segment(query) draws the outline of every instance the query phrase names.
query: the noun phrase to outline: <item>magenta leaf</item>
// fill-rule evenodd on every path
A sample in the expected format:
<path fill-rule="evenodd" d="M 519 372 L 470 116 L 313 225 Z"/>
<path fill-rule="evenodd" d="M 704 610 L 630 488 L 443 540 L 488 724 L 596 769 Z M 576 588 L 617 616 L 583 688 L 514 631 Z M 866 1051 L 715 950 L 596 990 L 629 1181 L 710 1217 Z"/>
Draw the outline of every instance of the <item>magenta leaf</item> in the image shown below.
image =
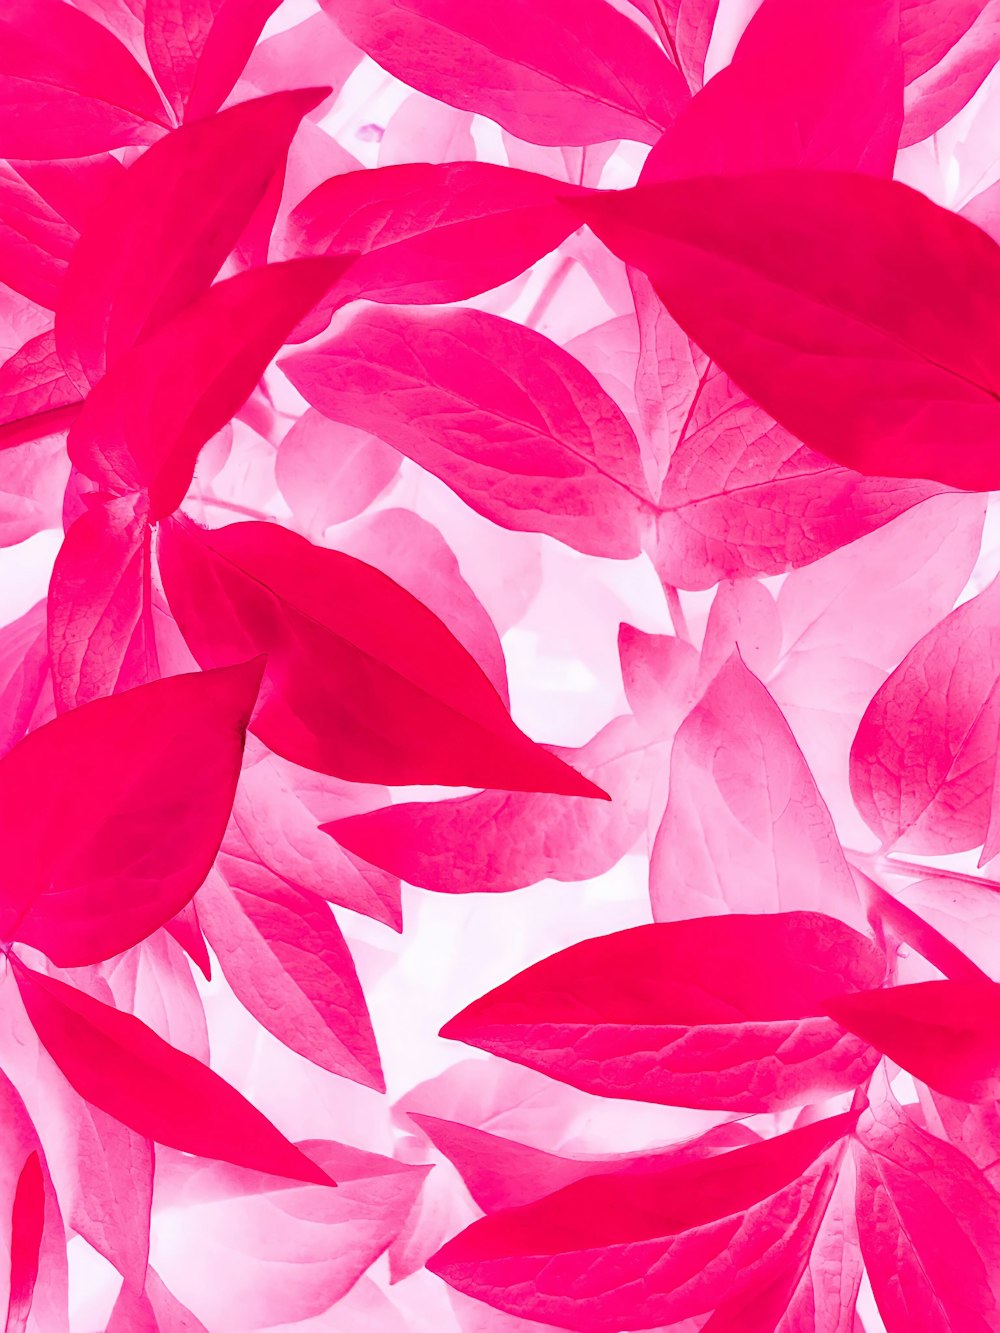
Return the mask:
<path fill-rule="evenodd" d="M 719 6 L 719 0 L 632 0 L 636 8 L 648 18 L 692 88 L 700 87 L 704 79 L 705 61 Z"/>
<path fill-rule="evenodd" d="M 688 98 L 684 78 L 638 26 L 603 0 L 511 0 L 502 12 L 450 0 L 331 0 L 323 7 L 345 35 L 384 68 L 410 86 L 458 108 L 490 117 L 519 138 L 538 144 L 586 145 L 624 138 L 652 144 Z"/>
<path fill-rule="evenodd" d="M 80 412 L 81 393 L 66 375 L 57 353 L 53 330 L 48 330 L 25 342 L 0 368 L 0 451 L 66 431 Z"/>
<path fill-rule="evenodd" d="M 321 99 L 324 89 L 305 89 L 247 101 L 214 117 L 173 132 L 134 163 L 92 216 L 73 254 L 60 293 L 56 319 L 56 336 L 61 358 L 74 383 L 84 392 L 128 351 L 206 291 L 278 172 L 282 172 L 289 146 L 303 115 Z M 254 152 L 245 152 L 246 143 L 254 143 Z"/>
<path fill-rule="evenodd" d="M 508 529 L 546 533 L 588 554 L 627 558 L 637 555 L 652 511 L 635 436 L 624 415 L 589 372 L 554 343 L 524 326 L 470 309 L 420 315 L 373 309 L 359 314 L 344 331 L 314 351 L 288 356 L 280 365 L 302 395 L 329 418 L 375 434 L 442 479 L 477 511 Z"/>
<path fill-rule="evenodd" d="M 969 102 L 994 66 L 1000 53 L 997 29 L 1000 7 L 994 0 L 900 0 L 900 29 L 906 85 L 906 117 L 902 138 L 903 146 L 914 144 L 938 131 Z"/>
<path fill-rule="evenodd" d="M 257 661 L 223 670 L 172 677 L 73 710 L 27 736 L 0 761 L 0 842 L 6 868 L 0 910 L 0 937 L 37 946 L 60 966 L 77 966 L 106 959 L 137 943 L 173 916 L 189 900 L 205 878 L 221 843 L 238 779 L 246 726 L 256 698 L 262 663 Z"/>
<path fill-rule="evenodd" d="M 442 1029 L 442 1035 L 464 1041 L 600 1095 L 711 1109 L 760 1111 L 800 1104 L 860 1083 L 874 1066 L 876 1055 L 862 1044 L 846 1043 L 824 1016 L 827 997 L 880 984 L 886 967 L 880 950 L 851 928 L 817 913 L 785 913 L 772 915 L 711 917 L 639 927 L 577 944 L 536 964 L 469 1006 Z"/>
<path fill-rule="evenodd" d="M 923 853 L 944 853 L 971 849 L 984 843 L 990 823 L 1000 727 L 1000 632 L 996 624 L 1000 598 L 1000 581 L 994 581 L 987 589 L 946 616 L 915 645 L 872 699 L 859 725 L 851 751 L 851 788 L 859 811 L 885 847 L 898 846 Z"/>
<path fill-rule="evenodd" d="M 856 1117 L 842 1115 L 713 1157 L 634 1175 L 597 1175 L 569 1185 L 539 1201 L 494 1213 L 473 1224 L 436 1254 L 428 1266 L 452 1286 L 510 1314 L 595 1333 L 615 1333 L 627 1324 L 649 1327 L 712 1311 L 720 1302 L 754 1294 L 769 1285 L 782 1265 L 785 1240 L 813 1207 L 816 1190 L 832 1168 Z"/>
<path fill-rule="evenodd" d="M 136 1017 L 96 1000 L 63 982 L 31 970 L 15 959 L 15 977 L 28 1016 L 41 1041 L 72 1086 L 85 1099 L 144 1136 L 184 1151 L 315 1184 L 333 1184 L 327 1173 L 290 1142 L 238 1092 L 203 1064 L 169 1045 Z"/>
<path fill-rule="evenodd" d="M 984 1176 L 953 1146 L 928 1134 L 903 1113 L 863 1117 L 855 1151 L 858 1178 L 857 1215 L 862 1253 L 879 1309 L 889 1333 L 945 1333 L 983 1333 L 993 1325 L 1000 1310 L 1000 1204 Z"/>
<path fill-rule="evenodd" d="M 920 1080 L 941 1093 L 973 1102 L 996 1097 L 1000 1076 L 1000 984 L 985 980 L 924 982 L 840 996 L 830 1000 L 824 1009 L 847 1029 L 859 1035 Z"/>
<path fill-rule="evenodd" d="M 380 571 L 343 553 L 316 547 L 291 532 L 265 523 L 240 523 L 210 533 L 177 519 L 160 527 L 159 558 L 168 600 L 188 643 L 202 665 L 225 663 L 260 652 L 270 655 L 260 707 L 252 731 L 279 755 L 303 766 L 354 781 L 489 786 L 514 790 L 551 790 L 572 795 L 603 796 L 601 790 L 519 731 L 483 671 L 435 615 Z"/>
<path fill-rule="evenodd" d="M 194 119 L 212 114 L 223 103 L 239 77 L 268 18 L 281 0 L 143 0 L 145 45 L 155 77 L 178 119 Z"/>
<path fill-rule="evenodd" d="M 671 921 L 694 913 L 740 911 L 835 910 L 849 921 L 860 917 L 857 893 L 828 810 L 784 716 L 764 686 L 734 654 L 723 666 L 677 731 L 671 758 L 669 801 L 653 849 L 649 881 L 655 918 Z"/>
<path fill-rule="evenodd" d="M 255 268 L 216 285 L 122 357 L 89 395 L 69 437 L 70 456 L 79 470 L 115 496 L 147 490 L 151 522 L 170 516 L 186 496 L 201 447 L 241 408 L 291 329 L 334 282 L 348 261 L 340 259 L 307 259 Z"/>
<path fill-rule="evenodd" d="M 4 0 L 0 23 L 0 155 L 13 158 L 40 159 L 82 157 L 127 144 L 147 144 L 163 135 L 166 114 L 154 85 L 126 48 L 98 23 L 63 0 Z"/>
<path fill-rule="evenodd" d="M 227 870 L 225 879 L 213 875 L 198 893 L 198 916 L 226 979 L 240 1001 L 278 1040 L 321 1067 L 383 1092 L 385 1087 L 368 1011 L 349 949 L 327 904 L 290 886 L 272 880 L 261 894 L 251 880 Z"/>
<path fill-rule="evenodd" d="M 40 1248 L 45 1224 L 45 1198 L 43 1174 L 37 1150 L 29 1154 L 19 1176 L 14 1199 L 11 1232 L 10 1293 L 4 1333 L 26 1333 L 39 1269 Z"/>
<path fill-rule="evenodd" d="M 0 757 L 24 736 L 41 702 L 49 669 L 46 630 L 46 603 L 44 599 L 0 631 Z"/>
<path fill-rule="evenodd" d="M 676 321 L 760 406 L 808 445 L 843 465 L 871 475 L 926 478 L 967 489 L 993 489 L 999 475 L 993 444 L 1000 414 L 997 404 L 1000 381 L 993 314 L 1000 292 L 1000 251 L 981 230 L 896 182 L 835 172 L 780 172 L 676 181 L 567 203 L 621 258 L 645 271 Z"/>

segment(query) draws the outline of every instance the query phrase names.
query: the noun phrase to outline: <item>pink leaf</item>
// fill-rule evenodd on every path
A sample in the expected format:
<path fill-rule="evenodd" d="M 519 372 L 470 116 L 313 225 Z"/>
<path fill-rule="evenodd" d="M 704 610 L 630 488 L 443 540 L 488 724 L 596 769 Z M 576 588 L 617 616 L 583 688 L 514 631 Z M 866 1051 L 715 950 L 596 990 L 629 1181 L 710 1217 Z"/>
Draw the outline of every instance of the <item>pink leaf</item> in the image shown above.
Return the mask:
<path fill-rule="evenodd" d="M 998 480 L 995 448 L 1000 383 L 994 310 L 1000 295 L 1000 251 L 981 230 L 902 185 L 857 174 L 786 171 L 744 176 L 703 177 L 613 193 L 568 203 L 621 258 L 647 272 L 664 303 L 684 330 L 767 412 L 811 447 L 840 463 L 871 475 L 927 478 L 968 489 L 993 489 Z"/>
<path fill-rule="evenodd" d="M 441 1035 L 464 1041 L 600 1095 L 711 1109 L 765 1111 L 805 1102 L 859 1084 L 875 1065 L 875 1054 L 859 1043 L 844 1043 L 832 1023 L 822 1017 L 828 996 L 879 985 L 885 973 L 884 955 L 867 940 L 842 923 L 814 912 L 775 915 L 711 917 L 640 927 L 576 944 L 534 965 L 469 1006 L 443 1027 Z"/>
<path fill-rule="evenodd" d="M 200 449 L 247 400 L 270 361 L 297 322 L 327 290 L 345 266 L 344 260 L 306 259 L 252 269 L 215 286 L 121 358 L 91 392 L 71 432 L 69 447 L 74 464 L 102 488 L 116 495 L 147 489 L 152 522 L 171 515 L 188 491 Z"/>
<path fill-rule="evenodd" d="M 1000 6 L 993 0 L 908 0 L 900 0 L 900 27 L 906 84 L 906 116 L 901 145 L 917 143 L 938 131 L 971 100 L 994 66 L 1000 53 Z"/>
<path fill-rule="evenodd" d="M 287 89 L 290 70 L 294 70 L 296 82 L 306 85 L 332 85 L 330 94 L 308 114 L 312 120 L 321 121 L 349 76 L 362 59 L 362 53 L 345 39 L 325 15 L 317 11 L 302 21 L 267 38 L 256 45 L 244 70 L 244 80 L 262 92 L 277 93 Z"/>
<path fill-rule="evenodd" d="M 872 699 L 861 721 L 851 751 L 851 788 L 860 813 L 885 846 L 899 846 L 923 853 L 944 853 L 971 849 L 984 843 L 990 818 L 1000 726 L 1000 628 L 996 627 L 1000 598 L 1000 581 L 995 581 L 983 592 L 953 611 L 918 642 Z"/>
<path fill-rule="evenodd" d="M 255 99 L 172 133 L 132 165 L 91 218 L 73 254 L 60 293 L 55 327 L 59 353 L 73 381 L 83 393 L 129 350 L 206 291 L 275 177 L 283 169 L 290 144 L 304 114 L 320 100 L 324 89 L 306 89 Z"/>
<path fill-rule="evenodd" d="M 62 440 L 49 438 L 0 451 L 0 547 L 15 545 L 43 530 L 61 527 L 63 495 L 69 475 L 69 466 Z"/>
<path fill-rule="evenodd" d="M 824 1007 L 826 1012 L 931 1087 L 950 1096 L 976 1101 L 995 1097 L 1000 1077 L 1000 986 L 995 982 L 971 980 L 967 981 L 931 981 L 835 997 Z"/>
<path fill-rule="evenodd" d="M 145 44 L 155 77 L 178 119 L 194 119 L 211 115 L 226 99 L 240 75 L 265 24 L 282 0 L 144 0 L 144 26 Z"/>
<path fill-rule="evenodd" d="M 254 720 L 253 733 L 286 759 L 351 781 L 493 786 L 515 790 L 553 790 L 575 795 L 603 795 L 598 788 L 522 734 L 515 726 L 496 691 L 468 653 L 433 614 L 381 572 L 349 556 L 316 547 L 291 532 L 265 523 L 240 523 L 210 533 L 176 520 L 162 526 L 158 553 L 168 600 L 189 645 L 202 664 L 238 660 L 248 644 L 269 655 L 261 706 Z"/>
<path fill-rule="evenodd" d="M 53 330 L 47 330 L 28 341 L 0 367 L 0 450 L 66 431 L 80 411 L 81 396 L 73 382 L 66 376 L 56 350 Z"/>
<path fill-rule="evenodd" d="M 243 1005 L 269 1031 L 291 1049 L 325 1069 L 384 1092 L 385 1087 L 370 1018 L 351 955 L 329 906 L 310 895 L 273 881 L 263 895 L 229 869 L 225 881 L 214 875 L 201 889 L 197 898 L 199 917 L 229 985 Z"/>
<path fill-rule="evenodd" d="M 705 61 L 719 6 L 719 0 L 632 0 L 636 7 L 649 19 L 693 89 L 701 86 L 704 78 Z"/>
<path fill-rule="evenodd" d="M 855 872 L 862 885 L 870 910 L 892 934 L 914 948 L 944 976 L 950 980 L 966 982 L 991 982 L 991 978 L 951 941 L 904 903 L 894 898 L 874 881 Z"/>
<path fill-rule="evenodd" d="M 40 1249 L 45 1224 L 45 1203 L 44 1180 L 37 1150 L 29 1154 L 19 1177 L 14 1198 L 11 1228 L 11 1261 L 10 1294 L 4 1333 L 25 1333 L 39 1270 Z"/>
<path fill-rule="evenodd" d="M 855 1117 L 846 1114 L 714 1157 L 635 1175 L 597 1175 L 570 1185 L 537 1202 L 495 1213 L 475 1223 L 436 1254 L 428 1267 L 455 1288 L 517 1316 L 599 1333 L 615 1333 L 628 1325 L 648 1327 L 708 1312 L 723 1300 L 751 1294 L 767 1286 L 781 1265 L 787 1238 L 811 1208 L 816 1188 L 831 1168 L 837 1144 L 851 1128 Z"/>
<path fill-rule="evenodd" d="M 41 601 L 23 615 L 0 630 L 0 756 L 5 755 L 25 734 L 40 701 L 48 672 L 46 629 L 47 602 Z"/>
<path fill-rule="evenodd" d="M 502 13 L 468 5 L 457 0 L 332 0 L 323 6 L 347 37 L 388 71 L 412 87 L 459 108 L 489 117 L 520 138 L 541 144 L 580 145 L 625 138 L 652 143 L 687 98 L 685 80 L 641 29 L 603 0 L 511 0 Z"/>
<path fill-rule="evenodd" d="M 80 157 L 128 144 L 147 144 L 162 136 L 166 115 L 153 83 L 126 49 L 104 27 L 62 0 L 4 0 L 0 33 L 0 157 L 33 159 Z"/>
<path fill-rule="evenodd" d="M 323 1170 L 286 1139 L 257 1109 L 202 1063 L 166 1044 L 138 1019 L 90 997 L 63 982 L 30 970 L 14 959 L 16 982 L 33 1028 L 67 1079 L 81 1096 L 142 1135 L 172 1147 L 297 1180 L 327 1185 L 333 1183 Z"/>
<path fill-rule="evenodd" d="M 858 1178 L 857 1214 L 861 1247 L 879 1309 L 889 1333 L 987 1333 L 1000 1315 L 1000 1205 L 996 1194 L 964 1155 L 898 1114 L 885 1124 L 864 1117 L 856 1151 Z"/>
<path fill-rule="evenodd" d="M 586 553 L 627 559 L 639 553 L 643 529 L 651 514 L 635 435 L 619 408 L 582 366 L 550 340 L 524 326 L 466 308 L 421 316 L 373 309 L 359 314 L 343 332 L 313 352 L 297 353 L 280 364 L 297 389 L 326 416 L 375 434 L 439 477 L 481 514 L 512 530 L 545 532 Z"/>
<path fill-rule="evenodd" d="M 261 1181 L 243 1171 L 215 1163 L 193 1164 L 164 1155 L 157 1178 L 157 1210 L 162 1219 L 156 1268 L 172 1291 L 215 1333 L 232 1333 L 319 1317 L 317 1327 L 339 1325 L 338 1311 L 330 1310 L 401 1231 L 428 1170 L 333 1142 L 307 1141 L 303 1148 L 339 1183 L 336 1190 L 295 1187 L 284 1181 Z"/>
<path fill-rule="evenodd" d="M 149 1268 L 146 1273 L 144 1289 L 138 1289 L 124 1283 L 117 1299 L 105 1333 L 208 1333 L 204 1325 L 171 1294 L 153 1269 Z"/>
<path fill-rule="evenodd" d="M 710 80 L 656 145 L 643 168 L 642 181 L 650 183 L 696 175 L 758 171 L 800 166 L 891 175 L 903 117 L 903 81 L 896 0 L 821 0 L 804 6 L 796 0 L 764 0 L 745 30 L 730 65 Z"/>
<path fill-rule="evenodd" d="M 151 566 L 151 533 L 142 497 L 128 496 L 97 502 L 72 524 L 57 555 L 49 587 L 48 634 L 56 705 L 60 712 L 159 677 L 150 592 Z"/>
<path fill-rule="evenodd" d="M 225 670 L 173 677 L 75 709 L 29 735 L 0 761 L 0 840 L 5 868 L 0 935 L 39 947 L 60 966 L 77 966 L 108 958 L 144 938 L 180 910 L 204 880 L 221 842 L 238 778 L 246 725 L 255 701 L 262 664 L 258 661 Z"/>
<path fill-rule="evenodd" d="M 297 205 L 289 217 L 285 250 L 289 254 L 360 255 L 345 281 L 344 289 L 369 300 L 407 304 L 443 303 L 467 299 L 513 279 L 561 243 L 578 225 L 557 202 L 560 197 L 586 193 L 543 176 L 483 162 L 418 163 L 343 174 L 323 183 Z M 330 321 L 317 311 L 306 327 L 311 337 Z"/>
<path fill-rule="evenodd" d="M 853 881 L 829 814 L 803 756 L 773 698 L 736 655 L 718 673 L 678 731 L 671 757 L 670 798 L 654 847 L 650 871 L 651 898 L 656 919 L 673 920 L 696 913 L 738 911 L 828 910 L 855 921 L 860 914 Z"/>
<path fill-rule="evenodd" d="M 646 747 L 644 738 L 629 718 L 620 718 L 609 724 L 585 748 L 555 751 L 611 794 L 611 804 L 597 803 L 580 798 L 488 791 L 452 800 L 400 804 L 328 823 L 322 827 L 351 852 L 415 885 L 445 893 L 508 892 L 548 878 L 566 881 L 590 879 L 606 872 L 630 849 L 645 826 L 649 787 L 663 755 Z"/>
<path fill-rule="evenodd" d="M 318 412 L 309 409 L 299 418 L 281 441 L 275 468 L 276 481 L 283 496 L 299 523 L 319 535 L 333 524 L 342 523 L 364 512 L 395 478 L 402 460 L 400 453 L 366 431 L 331 423 Z"/>

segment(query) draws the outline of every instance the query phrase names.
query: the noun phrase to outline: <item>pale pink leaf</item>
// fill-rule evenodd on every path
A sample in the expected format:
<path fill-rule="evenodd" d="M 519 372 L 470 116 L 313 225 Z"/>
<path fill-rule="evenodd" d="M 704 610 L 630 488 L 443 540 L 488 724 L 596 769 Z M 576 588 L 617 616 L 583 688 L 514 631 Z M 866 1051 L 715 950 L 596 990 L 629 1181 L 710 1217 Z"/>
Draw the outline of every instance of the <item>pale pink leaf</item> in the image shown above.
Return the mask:
<path fill-rule="evenodd" d="M 990 73 L 1000 55 L 1000 5 L 991 0 L 900 0 L 900 27 L 906 84 L 906 114 L 901 143 L 905 146 L 919 142 L 938 131 L 967 104 Z"/>
<path fill-rule="evenodd" d="M 367 431 L 332 423 L 315 410 L 309 408 L 295 423 L 281 441 L 275 467 L 276 482 L 296 519 L 307 530 L 319 536 L 331 525 L 342 523 L 364 512 L 395 478 L 403 459 L 398 452 Z"/>

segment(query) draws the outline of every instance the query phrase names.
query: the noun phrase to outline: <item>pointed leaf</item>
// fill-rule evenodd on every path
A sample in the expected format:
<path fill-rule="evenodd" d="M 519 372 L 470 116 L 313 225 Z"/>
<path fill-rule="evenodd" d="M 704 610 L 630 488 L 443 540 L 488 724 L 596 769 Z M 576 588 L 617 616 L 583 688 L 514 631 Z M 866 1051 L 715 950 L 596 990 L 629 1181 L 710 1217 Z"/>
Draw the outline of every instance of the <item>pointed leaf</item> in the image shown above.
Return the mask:
<path fill-rule="evenodd" d="M 77 708 L 32 733 L 0 761 L 0 841 L 5 869 L 0 911 L 0 936 L 39 947 L 60 966 L 78 966 L 108 958 L 141 940 L 175 914 L 192 896 L 209 871 L 225 830 L 239 773 L 246 725 L 256 697 L 262 663 L 258 661 L 224 670 L 173 677 Z"/>
<path fill-rule="evenodd" d="M 906 84 L 906 117 L 901 146 L 919 142 L 939 130 L 969 102 L 996 63 L 1000 50 L 998 35 L 999 4 L 991 0 L 900 0 L 900 25 Z"/>
<path fill-rule="evenodd" d="M 639 27 L 603 0 L 511 0 L 501 12 L 450 0 L 327 0 L 323 7 L 345 35 L 384 68 L 410 86 L 452 106 L 489 117 L 520 138 L 540 144 L 585 145 L 624 137 L 652 144 L 688 97 L 684 79 Z"/>
<path fill-rule="evenodd" d="M 287 1046 L 322 1068 L 383 1092 L 385 1087 L 370 1018 L 351 955 L 329 906 L 304 892 L 273 882 L 264 895 L 228 871 L 227 881 L 213 875 L 197 895 L 199 918 L 228 983 L 240 1001 L 261 1024 Z"/>
<path fill-rule="evenodd" d="M 705 62 L 719 6 L 719 0 L 633 0 L 635 7 L 648 18 L 670 52 L 692 88 L 699 88 L 704 78 Z"/>
<path fill-rule="evenodd" d="M 192 651 L 204 665 L 239 659 L 248 645 L 269 655 L 261 705 L 253 724 L 254 735 L 287 760 L 354 781 L 492 786 L 514 790 L 551 790 L 576 795 L 602 795 L 597 787 L 519 732 L 482 670 L 433 614 L 381 572 L 345 554 L 316 547 L 291 532 L 266 523 L 240 523 L 210 533 L 176 520 L 161 526 L 159 549 L 161 570 L 170 606 Z"/>
<path fill-rule="evenodd" d="M 812 1205 L 816 1187 L 830 1169 L 835 1146 L 851 1128 L 855 1117 L 846 1114 L 711 1158 L 637 1175 L 599 1175 L 570 1185 L 537 1202 L 495 1213 L 474 1223 L 435 1255 L 428 1267 L 455 1288 L 510 1314 L 595 1333 L 616 1333 L 624 1327 L 649 1327 L 711 1311 L 721 1300 L 758 1291 L 772 1280 L 787 1238 Z"/>
<path fill-rule="evenodd" d="M 824 1009 L 847 1029 L 860 1035 L 921 1081 L 950 1096 L 975 1101 L 996 1097 L 1000 1076 L 1000 985 L 992 981 L 931 981 L 841 996 L 831 999 Z"/>
<path fill-rule="evenodd" d="M 820 1095 L 856 1086 L 875 1065 L 875 1053 L 856 1043 L 844 1043 L 824 1014 L 826 998 L 841 991 L 862 990 L 881 982 L 886 967 L 880 950 L 848 926 L 815 912 L 774 915 L 713 917 L 640 927 L 576 944 L 531 967 L 466 1008 L 442 1028 L 442 1036 L 459 1039 L 601 1095 L 712 1109 L 763 1111 L 820 1099 Z"/>
<path fill-rule="evenodd" d="M 166 114 L 152 82 L 124 46 L 97 22 L 62 0 L 4 0 L 0 21 L 0 157 L 35 159 L 80 157 L 128 144 L 147 144 L 162 136 Z"/>
<path fill-rule="evenodd" d="M 332 419 L 372 432 L 439 477 L 478 512 L 509 529 L 545 532 L 586 553 L 626 559 L 639 553 L 642 529 L 651 512 L 635 435 L 619 408 L 580 364 L 551 341 L 521 325 L 470 309 L 420 315 L 382 310 L 365 310 L 341 333 L 315 351 L 295 354 L 280 365 L 308 402 Z"/>
<path fill-rule="evenodd" d="M 19 1177 L 14 1199 L 11 1229 L 11 1262 L 10 1295 L 4 1333 L 25 1333 L 27 1326 L 39 1269 L 39 1255 L 45 1220 L 44 1177 L 37 1152 L 31 1152 L 28 1157 Z"/>
<path fill-rule="evenodd" d="M 140 1134 L 178 1149 L 302 1181 L 327 1185 L 333 1183 L 326 1173 L 290 1142 L 240 1094 L 206 1066 L 168 1045 L 135 1017 L 96 1000 L 65 983 L 36 972 L 15 960 L 15 975 L 23 1003 L 39 1039 L 79 1094 Z"/>
<path fill-rule="evenodd" d="M 967 489 L 994 489 L 1000 475 L 994 443 L 1000 419 L 1000 345 L 993 313 L 1000 297 L 1000 249 L 978 228 L 898 183 L 836 172 L 784 171 L 722 178 L 704 177 L 612 193 L 567 204 L 624 260 L 644 270 L 679 325 L 766 411 L 813 449 L 869 475 L 927 478 Z"/>
<path fill-rule="evenodd" d="M 214 117 L 173 132 L 132 165 L 91 218 L 72 257 L 61 290 L 55 326 L 60 355 L 74 382 L 83 393 L 132 347 L 205 292 L 259 204 L 275 174 L 281 171 L 292 139 L 304 114 L 320 100 L 324 89 L 304 89 L 246 101 Z"/>
<path fill-rule="evenodd" d="M 292 328 L 332 284 L 348 260 L 306 259 L 253 269 L 220 283 L 125 355 L 92 391 L 71 431 L 68 450 L 76 466 L 105 490 L 117 495 L 148 490 L 151 522 L 172 514 L 188 491 L 199 450 L 243 405 Z"/>

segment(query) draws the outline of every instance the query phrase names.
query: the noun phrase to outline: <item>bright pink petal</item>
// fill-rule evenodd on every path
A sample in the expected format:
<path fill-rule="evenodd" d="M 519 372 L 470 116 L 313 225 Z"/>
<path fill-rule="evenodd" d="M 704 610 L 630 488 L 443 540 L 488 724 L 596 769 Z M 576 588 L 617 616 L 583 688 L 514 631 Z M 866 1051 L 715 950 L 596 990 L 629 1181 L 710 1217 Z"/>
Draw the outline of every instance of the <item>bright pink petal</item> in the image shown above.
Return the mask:
<path fill-rule="evenodd" d="M 322 549 L 275 525 L 243 522 L 211 533 L 174 520 L 162 526 L 158 552 L 168 600 L 190 647 L 203 664 L 231 661 L 252 652 L 269 654 L 261 707 L 254 718 L 253 733 L 278 754 L 301 765 L 354 781 L 489 786 L 514 790 L 554 790 L 576 795 L 601 795 L 598 788 L 519 732 L 483 671 L 433 613 L 377 569 L 342 553 Z"/>
<path fill-rule="evenodd" d="M 688 97 L 683 77 L 639 27 L 602 0 L 511 0 L 502 12 L 470 6 L 461 0 L 339 0 L 324 5 L 328 14 L 350 40 L 401 81 L 448 104 L 487 116 L 529 143 L 585 145 L 624 137 L 651 144 Z"/>
<path fill-rule="evenodd" d="M 639 553 L 642 532 L 651 514 L 636 438 L 619 408 L 583 367 L 554 343 L 524 326 L 467 308 L 421 316 L 382 310 L 363 311 L 344 332 L 314 351 L 287 357 L 280 365 L 301 393 L 327 417 L 375 434 L 442 479 L 479 513 L 512 530 L 544 532 L 586 553 L 626 559 Z"/>
<path fill-rule="evenodd" d="M 246 726 L 257 695 L 261 662 L 219 671 L 173 677 L 75 709 L 32 733 L 0 761 L 0 845 L 5 865 L 1 935 L 42 948 L 58 965 L 75 966 L 109 958 L 149 935 L 187 902 L 206 877 L 225 831 L 239 773 Z"/>
<path fill-rule="evenodd" d="M 79 1094 L 138 1133 L 181 1150 L 312 1183 L 332 1184 L 325 1172 L 283 1136 L 257 1109 L 203 1064 L 168 1045 L 136 1018 L 90 997 L 63 982 L 32 971 L 19 962 L 15 964 L 18 988 L 31 1022 L 46 1049 Z"/>

